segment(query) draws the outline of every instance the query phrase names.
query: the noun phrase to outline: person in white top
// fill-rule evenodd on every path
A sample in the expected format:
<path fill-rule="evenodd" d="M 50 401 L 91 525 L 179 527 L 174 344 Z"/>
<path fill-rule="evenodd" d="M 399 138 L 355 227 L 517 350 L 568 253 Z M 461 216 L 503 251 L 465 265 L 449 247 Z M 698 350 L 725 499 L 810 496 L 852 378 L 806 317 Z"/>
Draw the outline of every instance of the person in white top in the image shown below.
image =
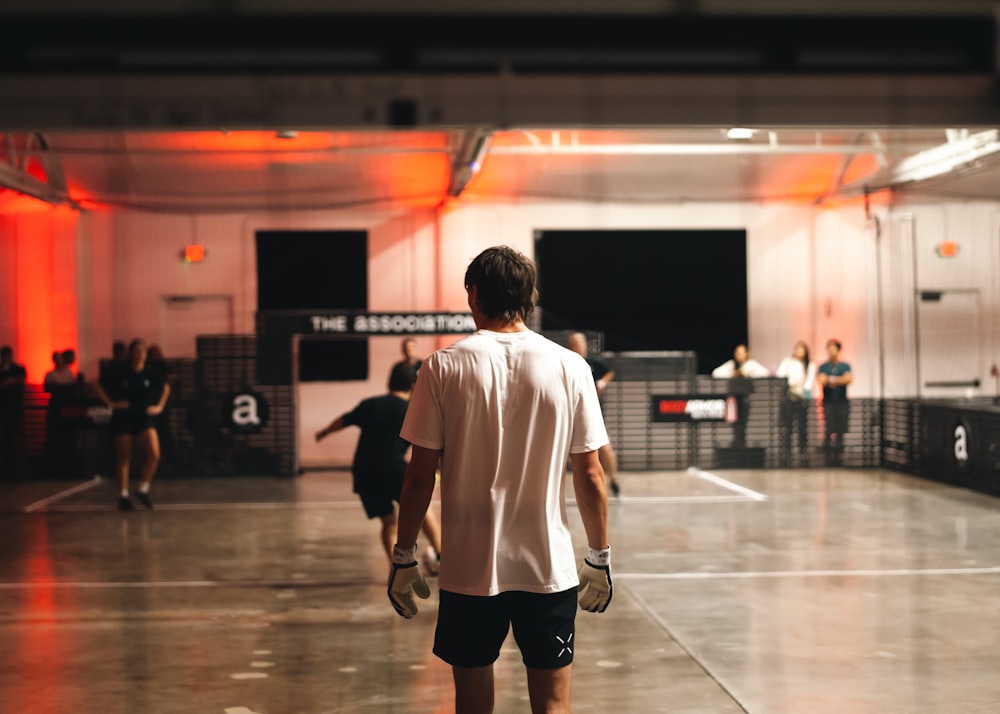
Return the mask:
<path fill-rule="evenodd" d="M 775 375 L 787 379 L 787 391 L 780 408 L 780 428 L 783 448 L 782 455 L 782 465 L 789 466 L 793 429 L 798 431 L 799 455 L 806 455 L 808 448 L 808 410 L 818 367 L 810 358 L 808 345 L 800 339 L 793 346 L 792 354 L 786 357 L 780 362 Z"/>
<path fill-rule="evenodd" d="M 733 425 L 733 437 L 731 448 L 743 450 L 746 446 L 746 427 L 749 414 L 749 400 L 748 395 L 753 391 L 750 379 L 757 378 L 770 377 L 770 372 L 764 365 L 750 357 L 746 344 L 739 344 L 734 349 L 733 358 L 721 364 L 712 371 L 712 377 L 730 379 L 729 390 L 739 400 L 739 418 Z"/>
<path fill-rule="evenodd" d="M 400 434 L 412 447 L 404 480 L 387 594 L 398 614 L 409 619 L 418 613 L 414 596 L 429 597 L 429 589 L 416 561 L 416 540 L 435 486 L 435 472 L 440 462 L 441 531 L 440 594 L 433 652 L 453 668 L 456 714 L 494 711 L 494 664 L 511 627 L 525 664 L 532 711 L 569 712 L 576 608 L 603 613 L 612 598 L 606 485 L 597 450 L 609 442 L 592 373 L 583 357 L 529 329 L 525 323 L 536 303 L 536 270 L 532 261 L 505 245 L 480 252 L 466 270 L 465 285 L 477 332 L 429 355 L 421 367 Z M 578 567 L 565 506 L 567 458 L 572 464 L 573 490 L 587 539 L 587 554 Z"/>
<path fill-rule="evenodd" d="M 750 357 L 747 346 L 739 343 L 734 350 L 733 358 L 721 364 L 712 371 L 712 377 L 719 378 L 729 378 L 736 377 L 755 378 L 770 377 L 770 371 L 764 365 Z"/>

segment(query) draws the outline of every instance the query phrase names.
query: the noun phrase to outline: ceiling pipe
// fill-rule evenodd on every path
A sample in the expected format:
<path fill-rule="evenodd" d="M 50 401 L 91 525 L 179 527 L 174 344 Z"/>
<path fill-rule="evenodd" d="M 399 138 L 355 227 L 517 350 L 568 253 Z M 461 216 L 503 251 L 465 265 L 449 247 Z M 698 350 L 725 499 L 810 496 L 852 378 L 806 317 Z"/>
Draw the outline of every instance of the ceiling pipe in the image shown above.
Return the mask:
<path fill-rule="evenodd" d="M 481 168 L 486 155 L 490 150 L 492 132 L 482 128 L 477 128 L 466 132 L 462 145 L 452 165 L 452 176 L 448 191 L 449 197 L 458 197 Z"/>

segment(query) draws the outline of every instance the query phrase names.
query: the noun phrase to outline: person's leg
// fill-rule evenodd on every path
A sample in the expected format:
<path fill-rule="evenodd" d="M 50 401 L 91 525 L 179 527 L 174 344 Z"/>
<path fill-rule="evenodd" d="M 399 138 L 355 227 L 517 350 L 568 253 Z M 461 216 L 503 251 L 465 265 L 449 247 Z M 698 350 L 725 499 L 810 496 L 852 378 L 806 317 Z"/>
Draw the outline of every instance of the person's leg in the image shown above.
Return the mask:
<path fill-rule="evenodd" d="M 799 448 L 801 454 L 805 454 L 808 449 L 808 411 L 809 401 L 802 401 L 797 406 L 797 411 L 796 418 L 798 430 Z"/>
<path fill-rule="evenodd" d="M 429 575 L 437 575 L 439 570 L 439 565 L 441 550 L 440 523 L 433 509 L 429 507 L 427 511 L 423 522 L 421 526 L 421 530 L 428 541 L 429 545 L 424 553 L 423 562 L 425 569 Z"/>
<path fill-rule="evenodd" d="M 791 415 L 794 405 L 790 399 L 786 398 L 780 403 L 779 410 L 779 437 L 781 445 L 780 458 L 779 462 L 781 466 L 790 466 L 790 461 L 792 420 Z"/>
<path fill-rule="evenodd" d="M 511 594 L 515 605 L 512 620 L 513 635 L 522 653 L 526 670 L 532 714 L 559 714 L 570 711 L 570 676 L 576 647 L 575 634 L 575 621 L 578 604 L 576 588 L 562 592 L 548 594 L 520 593 Z"/>
<path fill-rule="evenodd" d="M 612 493 L 617 497 L 620 493 L 620 487 L 616 479 L 617 473 L 617 460 L 616 453 L 610 443 L 601 447 L 598 451 L 598 457 L 612 490 Z"/>
<path fill-rule="evenodd" d="M 543 669 L 527 668 L 527 678 L 530 702 L 532 714 L 568 714 L 570 710 L 570 689 L 572 664 L 556 669 Z"/>
<path fill-rule="evenodd" d="M 380 536 L 384 551 L 391 562 L 393 546 L 396 542 L 397 534 L 397 514 L 394 509 L 392 513 L 380 517 L 381 523 L 381 532 Z"/>
<path fill-rule="evenodd" d="M 472 668 L 453 666 L 453 677 L 455 688 L 455 714 L 491 714 L 494 709 L 494 679 L 493 664 L 485 666 Z"/>
<path fill-rule="evenodd" d="M 455 690 L 455 714 L 491 714 L 494 706 L 494 679 L 493 664 L 499 656 L 501 647 L 510 629 L 509 609 L 511 593 L 504 593 L 494 596 L 471 596 L 461 595 L 442 589 L 439 593 L 438 617 L 434 638 L 433 653 L 452 667 Z"/>
<path fill-rule="evenodd" d="M 115 461 L 115 471 L 118 484 L 122 495 L 124 496 L 129 492 L 130 470 L 130 466 L 132 447 L 132 438 L 130 434 L 115 434 L 114 439 Z"/>
<path fill-rule="evenodd" d="M 147 491 L 153 479 L 160 460 L 160 449 L 158 433 L 154 428 L 148 428 L 139 433 L 137 437 L 144 452 L 144 458 L 140 474 L 140 488 Z"/>
<path fill-rule="evenodd" d="M 149 492 L 151 484 L 160 460 L 160 450 L 158 433 L 151 427 L 138 432 L 137 437 L 144 453 L 144 458 L 140 473 L 140 482 L 137 494 L 139 501 L 147 508 L 151 509 L 153 505 Z"/>

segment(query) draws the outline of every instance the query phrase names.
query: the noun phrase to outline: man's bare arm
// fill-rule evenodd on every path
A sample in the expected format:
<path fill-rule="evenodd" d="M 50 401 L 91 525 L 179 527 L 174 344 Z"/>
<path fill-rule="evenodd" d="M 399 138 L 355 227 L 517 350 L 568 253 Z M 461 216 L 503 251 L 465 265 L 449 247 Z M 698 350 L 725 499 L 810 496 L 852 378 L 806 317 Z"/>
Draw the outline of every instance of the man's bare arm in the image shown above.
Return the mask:
<path fill-rule="evenodd" d="M 401 495 L 397 527 L 397 544 L 402 548 L 407 549 L 414 546 L 432 498 L 441 451 L 412 445 L 410 460 L 406 469 Z"/>
<path fill-rule="evenodd" d="M 608 533 L 608 505 L 604 471 L 600 463 L 597 451 L 575 454 L 571 454 L 574 489 L 577 505 L 580 512 L 587 538 L 589 548 L 604 549 L 609 548 Z"/>

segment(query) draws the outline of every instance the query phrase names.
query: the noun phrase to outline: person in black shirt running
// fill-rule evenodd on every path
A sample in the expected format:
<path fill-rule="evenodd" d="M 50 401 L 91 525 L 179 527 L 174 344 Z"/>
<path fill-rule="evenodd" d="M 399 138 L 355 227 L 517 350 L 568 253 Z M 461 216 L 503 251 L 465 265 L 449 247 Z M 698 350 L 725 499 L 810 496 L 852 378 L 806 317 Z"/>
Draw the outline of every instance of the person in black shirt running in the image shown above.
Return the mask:
<path fill-rule="evenodd" d="M 170 393 L 170 388 L 159 371 L 147 365 L 147 346 L 142 339 L 134 339 L 129 346 L 129 361 L 110 368 L 94 386 L 96 394 L 112 411 L 110 427 L 114 442 L 116 469 L 120 490 L 118 510 L 135 510 L 129 495 L 130 467 L 133 439 L 138 439 L 145 453 L 140 475 L 140 484 L 137 498 L 148 510 L 154 506 L 148 493 L 160 459 L 160 446 L 153 419 L 162 412 Z"/>
<path fill-rule="evenodd" d="M 410 444 L 399 436 L 413 386 L 416 380 L 416 371 L 413 365 L 402 361 L 394 365 L 390 373 L 387 394 L 362 400 L 352 410 L 341 415 L 315 434 L 316 442 L 349 426 L 359 426 L 361 431 L 352 462 L 353 490 L 359 496 L 368 519 L 378 518 L 382 521 L 381 540 L 386 554 L 391 560 L 392 548 L 396 541 L 398 507 L 406 464 L 406 455 Z M 440 526 L 432 511 L 428 510 L 422 529 L 429 542 L 424 558 L 424 566 L 430 574 L 437 574 L 440 555 Z"/>
<path fill-rule="evenodd" d="M 602 399 L 603 408 L 603 393 L 609 383 L 614 377 L 614 373 L 609 364 L 598 358 L 588 355 L 588 343 L 586 334 L 582 332 L 573 332 L 568 338 L 567 345 L 569 349 L 582 356 L 591 368 L 598 394 Z M 600 462 L 608 479 L 610 487 L 614 496 L 618 497 L 621 492 L 620 486 L 617 480 L 617 456 L 611 444 L 609 443 L 599 449 L 598 454 Z"/>

